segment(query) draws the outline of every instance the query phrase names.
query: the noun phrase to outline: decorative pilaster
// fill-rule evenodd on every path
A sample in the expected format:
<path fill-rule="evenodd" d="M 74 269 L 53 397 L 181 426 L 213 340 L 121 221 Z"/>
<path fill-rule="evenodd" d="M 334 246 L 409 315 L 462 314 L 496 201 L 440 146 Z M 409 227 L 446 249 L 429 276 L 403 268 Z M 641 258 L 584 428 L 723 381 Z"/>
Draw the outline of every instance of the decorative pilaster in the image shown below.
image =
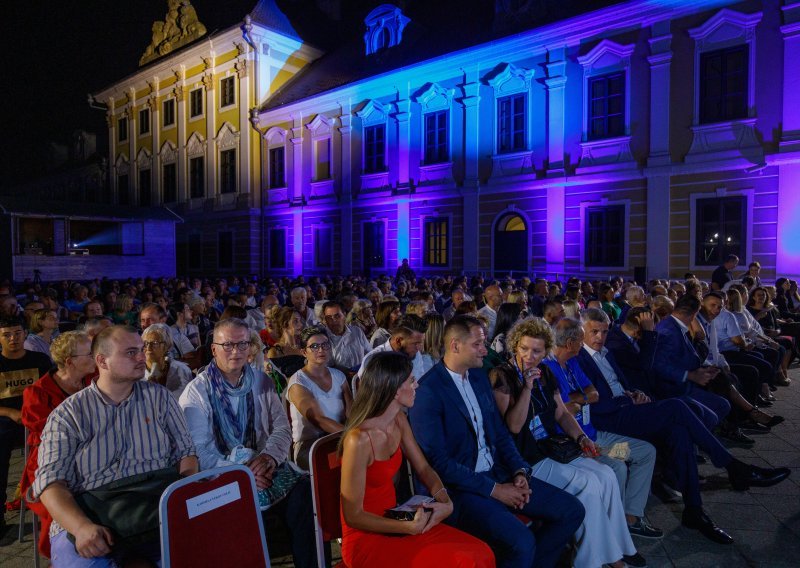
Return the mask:
<path fill-rule="evenodd" d="M 652 36 L 649 40 L 651 54 L 648 58 L 650 69 L 650 152 L 648 160 L 648 166 L 668 165 L 671 161 L 669 152 L 670 144 L 669 130 L 670 120 L 670 100 L 671 94 L 670 73 L 672 54 L 671 47 L 670 20 L 655 23 L 652 27 Z"/>
<path fill-rule="evenodd" d="M 300 205 L 304 203 L 303 170 L 304 166 L 303 161 L 303 132 L 302 115 L 298 115 L 294 120 L 294 126 L 291 130 L 292 136 L 290 140 L 292 144 L 292 151 L 291 176 L 287 181 L 289 184 L 289 200 L 292 205 Z"/>
<path fill-rule="evenodd" d="M 410 183 L 409 170 L 410 150 L 409 152 L 410 136 L 410 120 L 411 102 L 408 98 L 395 102 L 397 111 L 393 116 L 397 126 L 397 142 L 396 146 L 397 176 L 396 188 L 398 193 L 405 193 L 411 191 Z"/>
<path fill-rule="evenodd" d="M 184 76 L 185 70 L 184 66 L 180 66 L 180 68 L 174 72 L 176 77 L 176 85 L 173 90 L 176 101 L 177 141 L 178 145 L 177 171 L 178 199 L 185 198 L 188 192 L 186 188 L 187 185 L 185 171 L 186 167 L 185 156 L 185 150 L 187 123 L 186 97 L 185 78 Z M 162 166 L 159 160 L 157 180 L 158 188 L 157 192 L 160 197 L 163 204 L 163 177 L 161 171 Z M 157 150 L 160 156 L 160 147 Z"/>
<path fill-rule="evenodd" d="M 216 137 L 216 123 L 215 119 L 216 111 L 215 92 L 213 74 L 213 53 L 207 58 L 202 58 L 206 69 L 201 81 L 206 95 L 204 112 L 206 127 L 206 140 L 214 140 Z M 218 184 L 218 172 L 217 163 L 218 153 L 215 145 L 211 145 L 210 151 L 207 153 L 206 162 L 206 176 L 208 196 L 216 198 L 218 194 L 217 186 Z M 179 187 L 183 189 L 184 193 L 183 198 L 188 197 L 185 195 L 188 184 L 179 182 Z M 185 175 L 186 165 L 179 167 L 179 180 L 181 175 Z M 185 152 L 181 152 L 180 155 L 185 161 Z M 240 159 L 239 155 L 236 159 Z"/>
<path fill-rule="evenodd" d="M 464 176 L 463 183 L 464 187 L 478 188 L 479 182 L 479 122 L 480 84 L 478 80 L 462 85 L 463 96 L 459 101 L 464 109 L 464 138 L 462 156 L 464 163 Z"/>
<path fill-rule="evenodd" d="M 547 128 L 547 157 L 546 168 L 549 174 L 555 174 L 560 175 L 564 173 L 565 103 L 565 86 L 567 79 L 565 72 L 566 64 L 566 56 L 564 47 L 548 51 L 548 63 L 545 65 L 548 77 L 544 79 L 546 90 L 548 117 Z"/>
<path fill-rule="evenodd" d="M 341 239 L 341 264 L 340 269 L 342 274 L 351 274 L 353 266 L 352 253 L 353 246 L 352 241 L 353 232 L 352 225 L 352 133 L 352 123 L 353 117 L 350 113 L 350 106 L 348 102 L 346 110 L 339 118 L 341 125 L 338 129 L 341 137 L 341 189 L 339 197 L 340 218 L 342 230 Z"/>
<path fill-rule="evenodd" d="M 238 156 L 239 178 L 239 192 L 244 193 L 251 193 L 251 138 L 253 134 L 246 128 L 249 118 L 250 76 L 248 62 L 245 58 L 247 54 L 240 54 L 240 60 L 235 63 L 236 74 L 239 82 L 236 93 L 238 97 L 239 119 L 240 129 L 243 134 L 240 139 L 240 156 Z M 240 50 L 244 49 L 244 44 L 237 44 Z"/>

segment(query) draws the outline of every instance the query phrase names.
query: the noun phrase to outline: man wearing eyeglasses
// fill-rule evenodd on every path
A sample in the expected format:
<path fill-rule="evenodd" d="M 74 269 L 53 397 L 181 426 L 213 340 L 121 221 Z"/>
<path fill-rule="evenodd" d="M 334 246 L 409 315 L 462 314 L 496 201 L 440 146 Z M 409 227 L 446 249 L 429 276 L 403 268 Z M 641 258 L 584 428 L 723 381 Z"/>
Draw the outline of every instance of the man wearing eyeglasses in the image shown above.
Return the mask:
<path fill-rule="evenodd" d="M 13 446 L 23 444 L 24 429 L 21 423 L 22 391 L 48 371 L 51 365 L 49 357 L 45 354 L 26 350 L 24 346 L 25 334 L 22 324 L 22 320 L 17 317 L 0 318 L 0 345 L 3 349 L 0 353 L 0 487 L 6 488 L 8 481 L 9 463 Z M 0 539 L 5 532 L 6 528 L 4 519 L 0 515 Z M 6 494 L 3 490 L 3 511 L 5 511 Z"/>
<path fill-rule="evenodd" d="M 271 487 L 276 473 L 288 459 L 292 440 L 290 427 L 286 413 L 272 381 L 255 371 L 248 363 L 250 343 L 250 331 L 243 319 L 231 318 L 220 322 L 214 327 L 212 349 L 213 359 L 203 372 L 190 382 L 180 397 L 180 402 L 199 456 L 201 470 L 232 465 L 236 454 L 244 450 L 251 450 L 256 454 L 246 464 L 253 473 L 259 490 Z M 282 517 L 291 535 L 291 545 L 295 566 L 302 568 L 318 566 L 314 547 L 308 545 L 314 538 L 310 485 L 307 478 L 302 478 L 285 497 L 268 510 Z"/>
<path fill-rule="evenodd" d="M 328 335 L 333 346 L 332 357 L 332 365 L 346 373 L 352 375 L 354 371 L 358 369 L 367 353 L 371 352 L 371 346 L 364 333 L 359 327 L 347 325 L 341 304 L 334 301 L 329 301 L 324 304 L 322 309 L 324 324 L 328 331 Z"/>

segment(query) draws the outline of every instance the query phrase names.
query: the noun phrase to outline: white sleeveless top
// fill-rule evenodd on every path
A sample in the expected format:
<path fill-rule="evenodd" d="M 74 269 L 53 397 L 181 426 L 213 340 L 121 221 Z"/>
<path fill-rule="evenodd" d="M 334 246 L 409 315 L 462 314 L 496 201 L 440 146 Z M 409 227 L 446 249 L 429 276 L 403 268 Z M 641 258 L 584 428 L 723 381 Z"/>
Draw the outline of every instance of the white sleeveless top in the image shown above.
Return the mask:
<path fill-rule="evenodd" d="M 300 385 L 307 389 L 316 400 L 324 416 L 343 424 L 345 420 L 345 407 L 343 390 L 348 387 L 347 380 L 344 374 L 336 368 L 328 368 L 332 378 L 332 385 L 329 391 L 322 390 L 302 369 L 297 371 L 288 381 L 286 391 L 287 398 L 290 389 L 296 384 Z M 317 428 L 301 415 L 295 405 L 289 404 L 292 427 L 292 438 L 294 443 L 319 438 L 327 433 Z"/>

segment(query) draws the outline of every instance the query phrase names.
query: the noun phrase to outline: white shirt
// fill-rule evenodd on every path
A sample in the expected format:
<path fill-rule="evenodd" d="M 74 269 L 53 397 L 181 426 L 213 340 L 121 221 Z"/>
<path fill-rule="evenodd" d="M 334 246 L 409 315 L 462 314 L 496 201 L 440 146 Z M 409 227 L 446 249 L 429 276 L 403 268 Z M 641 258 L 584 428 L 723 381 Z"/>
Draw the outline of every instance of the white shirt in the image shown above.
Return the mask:
<path fill-rule="evenodd" d="M 596 351 L 584 343 L 583 347 L 592 358 L 599 368 L 612 392 L 614 397 L 625 396 L 624 389 L 619 380 L 613 368 L 606 357 L 608 350 L 605 346 L 601 351 Z"/>
<path fill-rule="evenodd" d="M 353 369 L 359 367 L 367 353 L 372 349 L 369 342 L 360 328 L 348 325 L 347 324 L 343 335 L 337 335 L 329 330 L 328 335 L 332 345 L 332 353 L 333 365 L 348 369 Z"/>
<path fill-rule="evenodd" d="M 487 304 L 478 311 L 478 315 L 482 316 L 486 318 L 488 322 L 487 331 L 487 335 L 489 338 L 493 337 L 496 324 L 497 316 L 497 312 L 493 309 Z"/>
<path fill-rule="evenodd" d="M 328 370 L 331 374 L 332 386 L 328 391 L 323 390 L 309 377 L 301 370 L 297 371 L 288 381 L 286 389 L 287 400 L 289 391 L 296 385 L 306 388 L 313 396 L 325 417 L 343 424 L 345 420 L 345 407 L 343 390 L 349 388 L 345 374 L 336 369 L 332 368 Z M 307 440 L 313 440 L 325 435 L 325 432 L 319 429 L 306 419 L 291 402 L 289 408 L 291 415 L 292 438 L 295 443 Z"/>
<path fill-rule="evenodd" d="M 719 315 L 711 322 L 717 336 L 717 344 L 720 351 L 738 351 L 738 347 L 733 342 L 731 338 L 743 335 L 735 316 L 728 309 L 722 309 Z"/>
<path fill-rule="evenodd" d="M 484 428 L 482 414 L 481 410 L 473 389 L 468 379 L 468 370 L 462 378 L 462 376 L 445 367 L 450 375 L 466 407 L 476 434 L 478 445 L 478 455 L 475 467 L 475 472 L 483 472 L 491 470 L 493 464 L 493 460 L 487 445 Z"/>
<path fill-rule="evenodd" d="M 361 378 L 367 363 L 369 360 L 375 353 L 387 351 L 394 351 L 389 341 L 387 341 L 367 353 L 357 373 L 357 377 Z M 412 360 L 413 373 L 415 378 L 419 380 L 425 373 L 424 363 L 420 352 L 418 352 Z"/>
<path fill-rule="evenodd" d="M 255 377 L 253 384 L 254 406 L 255 415 L 254 420 L 257 452 L 269 455 L 279 464 L 283 463 L 288 457 L 291 444 L 291 431 L 286 413 L 282 403 L 275 390 L 273 381 L 264 375 Z M 201 470 L 231 465 L 226 456 L 220 453 L 215 442 L 212 423 L 212 407 L 208 398 L 209 380 L 204 371 L 188 384 L 179 400 L 180 406 L 183 410 L 192 439 L 196 447 Z M 231 404 L 233 413 L 237 414 L 238 404 Z"/>

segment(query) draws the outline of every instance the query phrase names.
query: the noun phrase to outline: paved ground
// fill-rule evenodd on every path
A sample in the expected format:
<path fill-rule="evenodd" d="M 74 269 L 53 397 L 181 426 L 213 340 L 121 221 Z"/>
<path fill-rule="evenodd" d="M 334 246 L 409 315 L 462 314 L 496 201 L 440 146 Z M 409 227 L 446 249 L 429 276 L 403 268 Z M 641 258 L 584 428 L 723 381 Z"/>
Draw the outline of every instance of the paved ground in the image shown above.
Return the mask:
<path fill-rule="evenodd" d="M 778 400 L 770 412 L 783 415 L 787 421 L 768 434 L 752 434 L 758 440 L 753 450 L 732 447 L 733 454 L 743 460 L 761 466 L 788 466 L 794 471 L 790 479 L 773 488 L 763 489 L 756 488 L 740 493 L 729 490 L 725 474 L 710 465 L 701 466 L 701 474 L 707 476 L 703 494 L 706 509 L 715 521 L 733 535 L 737 542 L 731 546 L 715 545 L 696 532 L 680 526 L 681 504 L 664 504 L 652 495 L 647 510 L 651 522 L 665 530 L 665 537 L 658 541 L 635 540 L 640 552 L 646 556 L 650 568 L 672 567 L 705 568 L 717 567 L 732 568 L 742 567 L 787 568 L 800 566 L 800 367 L 796 364 L 790 372 L 794 382 L 792 386 L 778 389 Z M 30 512 L 23 543 L 16 541 L 19 513 L 6 513 L 6 521 L 13 526 L 0 542 L 0 565 L 4 568 L 27 568 L 33 566 L 33 546 L 30 528 Z M 15 483 L 22 469 L 22 456 L 15 451 L 11 466 L 11 478 Z M 273 558 L 273 567 L 286 568 L 292 567 L 291 558 Z M 338 557 L 338 546 L 333 554 Z M 48 566 L 44 559 L 41 566 Z"/>

